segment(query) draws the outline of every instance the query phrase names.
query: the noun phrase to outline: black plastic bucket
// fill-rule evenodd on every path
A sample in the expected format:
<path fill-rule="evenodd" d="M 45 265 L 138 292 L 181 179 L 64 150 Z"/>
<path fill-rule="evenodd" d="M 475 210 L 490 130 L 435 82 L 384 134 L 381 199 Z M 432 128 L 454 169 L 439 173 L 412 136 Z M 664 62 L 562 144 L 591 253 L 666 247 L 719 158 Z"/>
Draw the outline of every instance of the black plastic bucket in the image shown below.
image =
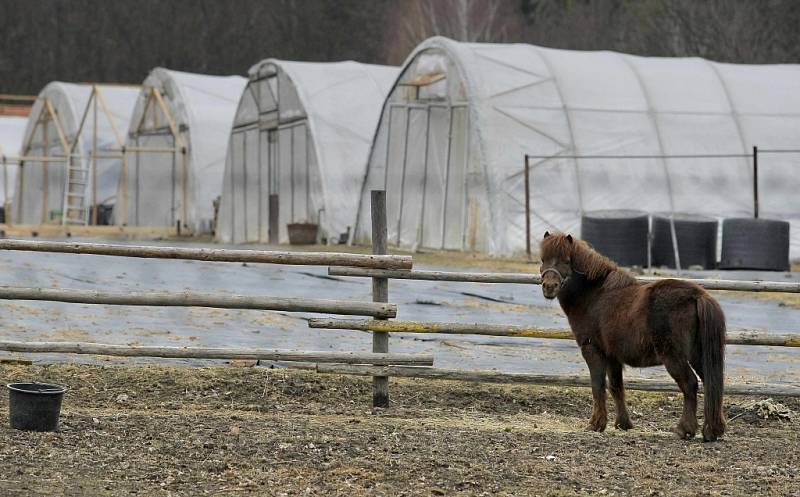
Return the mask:
<path fill-rule="evenodd" d="M 58 422 L 62 400 L 67 388 L 60 385 L 40 383 L 13 383 L 7 385 L 9 393 L 9 410 L 10 426 L 15 429 L 31 431 L 55 431 L 58 426 Z"/>
<path fill-rule="evenodd" d="M 713 269 L 716 265 L 718 221 L 714 218 L 691 214 L 675 213 L 673 217 L 678 243 L 679 259 L 683 269 L 687 269 L 693 266 L 700 266 L 704 269 Z M 651 265 L 655 267 L 665 266 L 671 268 L 676 267 L 671 225 L 669 213 L 652 215 L 652 230 Z"/>
<path fill-rule="evenodd" d="M 722 269 L 742 269 L 772 271 L 790 271 L 790 225 L 787 221 L 758 218 L 732 218 L 723 220 L 722 241 L 722 254 L 719 266 Z"/>
<path fill-rule="evenodd" d="M 643 211 L 623 210 L 604 210 L 600 211 L 586 212 L 581 218 L 581 237 L 596 250 L 618 264 L 625 267 L 639 266 L 646 267 L 648 263 L 648 251 L 649 215 Z"/>

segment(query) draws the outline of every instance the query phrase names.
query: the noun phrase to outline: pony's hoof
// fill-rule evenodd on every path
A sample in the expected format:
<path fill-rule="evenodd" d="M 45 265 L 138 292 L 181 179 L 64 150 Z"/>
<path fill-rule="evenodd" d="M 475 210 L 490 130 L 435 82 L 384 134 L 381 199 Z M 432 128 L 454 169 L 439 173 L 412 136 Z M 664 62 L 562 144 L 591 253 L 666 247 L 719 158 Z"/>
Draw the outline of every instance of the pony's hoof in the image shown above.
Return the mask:
<path fill-rule="evenodd" d="M 696 427 L 689 426 L 688 423 L 680 422 L 673 430 L 680 439 L 686 440 L 690 440 L 694 438 L 696 433 Z"/>
<path fill-rule="evenodd" d="M 607 417 L 600 417 L 596 418 L 592 417 L 589 422 L 589 430 L 596 432 L 602 432 L 606 429 L 607 423 Z"/>
<path fill-rule="evenodd" d="M 704 424 L 702 432 L 703 434 L 703 442 L 713 442 L 717 440 L 719 436 L 724 433 L 724 429 L 717 429 L 708 424 Z"/>
<path fill-rule="evenodd" d="M 615 423 L 615 427 L 618 429 L 623 430 L 629 430 L 633 428 L 633 425 L 630 420 L 626 417 L 626 418 L 617 419 Z"/>

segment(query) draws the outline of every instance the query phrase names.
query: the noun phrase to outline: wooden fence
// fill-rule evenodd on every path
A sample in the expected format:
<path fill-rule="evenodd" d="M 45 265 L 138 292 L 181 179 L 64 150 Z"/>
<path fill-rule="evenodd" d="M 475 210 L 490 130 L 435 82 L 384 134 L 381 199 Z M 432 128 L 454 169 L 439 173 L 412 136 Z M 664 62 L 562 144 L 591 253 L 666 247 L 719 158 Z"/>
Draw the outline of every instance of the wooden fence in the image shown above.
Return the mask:
<path fill-rule="evenodd" d="M 524 383 L 571 386 L 589 386 L 589 376 L 574 376 L 519 373 L 504 373 L 496 371 L 472 371 L 400 366 L 381 367 L 362 365 L 319 365 L 314 368 L 317 372 L 374 376 L 374 406 L 387 405 L 389 392 L 383 381 L 390 376 L 489 382 Z M 319 329 L 340 329 L 364 331 L 385 337 L 390 333 L 446 334 L 536 338 L 574 340 L 570 331 L 521 326 L 475 323 L 440 323 L 432 322 L 314 318 L 309 321 L 309 327 Z M 463 272 L 342 267 L 329 267 L 328 274 L 334 276 L 372 278 L 374 298 L 376 282 L 397 279 L 426 281 L 541 285 L 541 277 L 537 274 Z M 800 283 L 680 278 L 711 290 L 763 292 L 800 293 Z M 800 334 L 770 334 L 752 331 L 735 331 L 727 333 L 727 343 L 732 345 L 800 347 Z M 733 394 L 800 396 L 800 387 L 788 385 L 752 384 L 726 384 L 726 392 Z M 385 221 L 381 224 L 380 219 L 385 219 L 385 211 L 379 202 L 382 192 L 373 192 L 373 248 L 377 250 L 384 248 L 380 240 L 385 230 Z M 663 391 L 678 391 L 674 382 L 626 379 L 626 385 L 633 389 Z M 662 279 L 654 277 L 636 277 L 642 284 Z M 387 338 L 383 339 L 381 351 L 389 352 Z M 388 287 L 383 291 L 388 296 Z"/>
<path fill-rule="evenodd" d="M 367 316 L 377 319 L 385 319 L 396 316 L 397 308 L 386 301 L 368 302 L 338 300 L 185 292 L 117 292 L 89 290 L 17 287 L 1 286 L 0 300 L 29 300 L 92 304 L 136 306 L 171 306 L 261 310 Z M 237 262 L 304 265 L 321 265 L 342 264 L 365 268 L 391 269 L 412 267 L 411 256 L 336 253 L 184 248 L 15 240 L 0 240 L 0 249 L 11 250 L 144 258 L 175 259 L 222 262 Z M 187 347 L 157 347 L 65 342 L 20 342 L 0 341 L 0 350 L 24 353 L 60 353 L 120 356 L 210 359 L 247 359 L 297 362 L 382 365 L 430 366 L 434 363 L 430 354 L 389 354 L 387 349 L 369 353 L 346 352 Z"/>
<path fill-rule="evenodd" d="M 0 287 L 0 299 L 39 300 L 112 305 L 193 306 L 366 316 L 374 319 L 311 318 L 309 328 L 358 330 L 373 333 L 372 352 L 355 353 L 172 347 L 138 347 L 103 344 L 52 342 L 0 342 L 0 351 L 65 353 L 185 358 L 263 359 L 303 363 L 295 366 L 323 373 L 349 374 L 373 377 L 373 405 L 384 407 L 389 404 L 389 376 L 488 382 L 517 382 L 546 385 L 589 386 L 588 375 L 579 376 L 456 370 L 433 367 L 433 357 L 425 354 L 389 354 L 389 333 L 424 333 L 558 339 L 574 339 L 569 331 L 512 325 L 472 323 L 444 323 L 388 320 L 396 316 L 397 307 L 389 302 L 389 279 L 483 283 L 542 284 L 538 274 L 425 271 L 413 270 L 411 256 L 387 255 L 386 201 L 384 192 L 375 190 L 372 194 L 372 254 L 184 248 L 12 240 L 0 240 L 0 249 L 146 258 L 181 259 L 215 262 L 238 262 L 329 266 L 328 273 L 333 276 L 372 278 L 372 302 L 177 292 L 122 293 L 80 290 Z M 692 281 L 710 290 L 800 293 L 799 283 L 704 279 Z M 748 331 L 728 332 L 727 342 L 734 345 L 800 347 L 800 335 L 770 334 Z M 731 394 L 800 396 L 800 386 L 761 384 L 727 384 L 726 391 Z M 626 386 L 632 389 L 663 391 L 678 391 L 674 383 L 649 380 L 626 379 Z M 638 277 L 643 284 L 658 278 Z"/>

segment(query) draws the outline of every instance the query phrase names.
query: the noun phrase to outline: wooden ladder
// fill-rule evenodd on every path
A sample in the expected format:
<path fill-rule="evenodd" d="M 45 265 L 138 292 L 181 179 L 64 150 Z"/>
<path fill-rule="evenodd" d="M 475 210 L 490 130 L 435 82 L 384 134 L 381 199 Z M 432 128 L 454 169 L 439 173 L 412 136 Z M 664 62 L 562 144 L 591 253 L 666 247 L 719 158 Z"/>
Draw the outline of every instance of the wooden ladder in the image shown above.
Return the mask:
<path fill-rule="evenodd" d="M 67 172 L 65 190 L 62 214 L 62 224 L 88 225 L 89 217 L 89 209 L 86 196 L 89 185 L 89 170 L 83 163 L 83 161 L 79 161 L 77 166 L 71 159 L 67 164 Z"/>

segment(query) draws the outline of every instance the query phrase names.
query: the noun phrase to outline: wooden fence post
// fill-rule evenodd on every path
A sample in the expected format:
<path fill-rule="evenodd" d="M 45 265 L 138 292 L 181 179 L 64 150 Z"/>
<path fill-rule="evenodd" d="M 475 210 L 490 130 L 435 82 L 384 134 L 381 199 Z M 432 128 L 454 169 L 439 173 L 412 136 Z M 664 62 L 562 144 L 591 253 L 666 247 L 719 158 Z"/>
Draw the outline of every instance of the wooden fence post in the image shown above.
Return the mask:
<path fill-rule="evenodd" d="M 387 254 L 387 220 L 385 191 L 375 190 L 371 192 L 372 241 L 373 254 Z M 389 403 L 388 376 L 373 376 L 373 407 L 388 407 Z M 373 302 L 388 302 L 388 278 L 376 277 L 372 279 Z M 388 344 L 389 334 L 384 332 L 373 333 L 373 353 L 389 353 Z"/>

